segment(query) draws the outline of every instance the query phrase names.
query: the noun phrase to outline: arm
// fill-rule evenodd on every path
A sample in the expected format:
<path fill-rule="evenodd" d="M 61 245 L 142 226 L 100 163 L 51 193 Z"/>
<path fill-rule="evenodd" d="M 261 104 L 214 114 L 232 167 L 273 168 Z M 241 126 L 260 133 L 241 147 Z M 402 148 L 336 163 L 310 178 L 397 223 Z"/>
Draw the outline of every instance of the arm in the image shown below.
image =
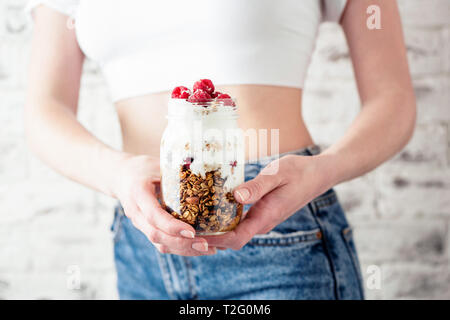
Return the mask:
<path fill-rule="evenodd" d="M 35 11 L 35 28 L 33 37 L 31 62 L 25 110 L 25 119 L 26 137 L 31 148 L 42 160 L 64 175 L 87 186 L 119 199 L 123 206 L 126 214 L 137 228 L 162 252 L 168 252 L 183 255 L 209 255 L 215 253 L 215 248 L 208 248 L 205 239 L 199 238 L 194 239 L 194 231 L 193 227 L 173 217 L 161 208 L 156 197 L 156 185 L 159 180 L 159 160 L 148 156 L 135 156 L 115 150 L 104 144 L 91 134 L 77 121 L 76 117 L 81 74 L 84 57 L 77 43 L 74 30 L 69 30 L 66 26 L 66 16 L 46 7 L 40 6 Z"/>
<path fill-rule="evenodd" d="M 278 174 L 265 174 L 271 171 L 270 167 L 265 169 L 254 179 L 240 186 L 235 192 L 236 199 L 245 204 L 254 203 L 248 213 L 246 218 L 234 231 L 224 235 L 208 239 L 210 245 L 239 249 L 257 233 L 266 233 L 285 220 L 299 209 L 334 185 L 361 175 L 373 169 L 403 148 L 412 135 L 415 124 L 415 100 L 408 67 L 400 19 L 396 2 L 391 0 L 377 0 L 382 12 L 382 30 L 369 30 L 366 26 L 366 9 L 373 1 L 363 0 L 350 0 L 342 19 L 342 24 L 348 42 L 362 104 L 361 111 L 343 137 L 320 155 L 310 157 L 288 156 L 278 160 Z"/>
<path fill-rule="evenodd" d="M 411 137 L 415 126 L 416 109 L 414 94 L 409 72 L 400 18 L 396 2 L 391 0 L 378 1 L 381 11 L 381 30 L 369 30 L 366 26 L 366 8 L 373 3 L 367 0 L 361 1 L 350 0 L 342 19 L 342 24 L 349 47 L 362 105 L 361 111 L 345 135 L 336 143 L 323 153 L 323 156 L 329 156 L 339 171 L 335 171 L 332 178 L 333 185 L 361 175 L 373 169 L 391 157 L 405 146 Z"/>
<path fill-rule="evenodd" d="M 66 26 L 67 16 L 42 6 L 34 10 L 35 25 L 32 43 L 32 48 L 25 109 L 25 125 L 27 141 L 32 150 L 44 161 L 59 172 L 76 181 L 109 195 L 113 195 L 111 173 L 125 155 L 106 146 L 85 129 L 76 119 L 80 81 L 84 56 L 77 44 L 74 30 L 69 30 Z"/>

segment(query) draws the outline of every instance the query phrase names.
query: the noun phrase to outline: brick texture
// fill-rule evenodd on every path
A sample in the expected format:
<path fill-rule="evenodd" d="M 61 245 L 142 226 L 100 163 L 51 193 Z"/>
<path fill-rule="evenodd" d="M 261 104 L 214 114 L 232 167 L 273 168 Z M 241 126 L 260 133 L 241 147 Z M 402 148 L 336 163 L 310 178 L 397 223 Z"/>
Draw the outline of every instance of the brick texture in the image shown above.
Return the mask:
<path fill-rule="evenodd" d="M 361 260 L 367 299 L 450 299 L 449 235 L 450 207 L 450 51 L 450 0 L 399 0 L 418 107 L 418 123 L 414 137 L 404 150 L 373 172 L 336 188 L 354 230 L 355 239 Z M 28 151 L 23 140 L 22 113 L 32 26 L 30 21 L 23 13 L 24 0 L 0 0 L 0 284 L 0 299 L 24 298 L 29 299 L 92 299 L 117 298 L 110 231 L 114 201 L 63 178 L 45 166 Z M 347 47 L 342 31 L 337 25 L 325 24 L 321 28 L 305 88 L 304 101 L 304 115 L 314 138 L 322 146 L 329 146 L 344 132 L 359 111 L 359 102 Z M 119 125 L 104 82 L 97 67 L 89 60 L 85 67 L 82 83 L 79 117 L 82 123 L 102 140 L 116 147 L 120 146 Z M 380 271 L 380 286 L 376 288 L 370 285 L 373 267 Z"/>

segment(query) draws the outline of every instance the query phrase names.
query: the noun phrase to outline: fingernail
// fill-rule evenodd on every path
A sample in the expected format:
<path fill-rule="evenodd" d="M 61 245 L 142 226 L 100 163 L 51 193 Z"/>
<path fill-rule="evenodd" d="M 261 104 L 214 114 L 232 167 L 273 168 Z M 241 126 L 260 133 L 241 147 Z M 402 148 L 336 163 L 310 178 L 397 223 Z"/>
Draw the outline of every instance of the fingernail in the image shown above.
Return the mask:
<path fill-rule="evenodd" d="M 235 192 L 238 196 L 242 202 L 246 201 L 250 196 L 248 189 L 244 188 L 242 188 L 238 190 L 235 190 Z"/>
<path fill-rule="evenodd" d="M 193 232 L 188 230 L 182 230 L 180 233 L 182 237 L 193 239 L 195 236 Z"/>
<path fill-rule="evenodd" d="M 208 251 L 208 243 L 206 242 L 196 242 L 192 244 L 192 248 L 195 250 L 204 252 L 207 251 Z"/>

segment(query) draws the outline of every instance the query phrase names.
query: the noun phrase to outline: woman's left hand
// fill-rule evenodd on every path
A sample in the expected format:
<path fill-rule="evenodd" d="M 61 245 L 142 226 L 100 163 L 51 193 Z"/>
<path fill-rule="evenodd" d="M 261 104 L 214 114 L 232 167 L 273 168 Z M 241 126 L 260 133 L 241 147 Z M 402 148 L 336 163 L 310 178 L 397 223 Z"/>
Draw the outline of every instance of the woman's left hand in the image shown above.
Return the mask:
<path fill-rule="evenodd" d="M 234 230 L 222 235 L 204 237 L 210 246 L 239 250 L 257 234 L 263 234 L 268 232 L 285 220 L 316 197 L 332 187 L 333 183 L 330 157 L 325 155 L 311 156 L 302 156 L 288 155 L 272 162 L 261 171 L 258 176 L 236 188 L 234 194 L 236 200 L 243 204 L 253 204 L 243 220 Z"/>

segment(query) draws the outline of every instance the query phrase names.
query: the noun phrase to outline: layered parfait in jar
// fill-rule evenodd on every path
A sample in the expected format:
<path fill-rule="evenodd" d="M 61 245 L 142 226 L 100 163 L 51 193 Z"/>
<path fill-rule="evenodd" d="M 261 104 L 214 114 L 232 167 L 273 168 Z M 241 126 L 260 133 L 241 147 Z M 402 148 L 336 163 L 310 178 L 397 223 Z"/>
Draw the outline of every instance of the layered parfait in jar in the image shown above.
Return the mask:
<path fill-rule="evenodd" d="M 213 83 L 207 79 L 202 79 L 195 83 L 192 91 L 184 86 L 177 87 L 173 90 L 168 109 L 168 125 L 164 132 L 161 142 L 161 182 L 162 202 L 165 209 L 175 217 L 193 226 L 198 235 L 209 235 L 220 234 L 234 229 L 240 221 L 244 207 L 234 199 L 233 189 L 244 182 L 244 146 L 242 133 L 237 124 L 237 109 L 236 102 L 228 94 L 216 92 Z"/>

